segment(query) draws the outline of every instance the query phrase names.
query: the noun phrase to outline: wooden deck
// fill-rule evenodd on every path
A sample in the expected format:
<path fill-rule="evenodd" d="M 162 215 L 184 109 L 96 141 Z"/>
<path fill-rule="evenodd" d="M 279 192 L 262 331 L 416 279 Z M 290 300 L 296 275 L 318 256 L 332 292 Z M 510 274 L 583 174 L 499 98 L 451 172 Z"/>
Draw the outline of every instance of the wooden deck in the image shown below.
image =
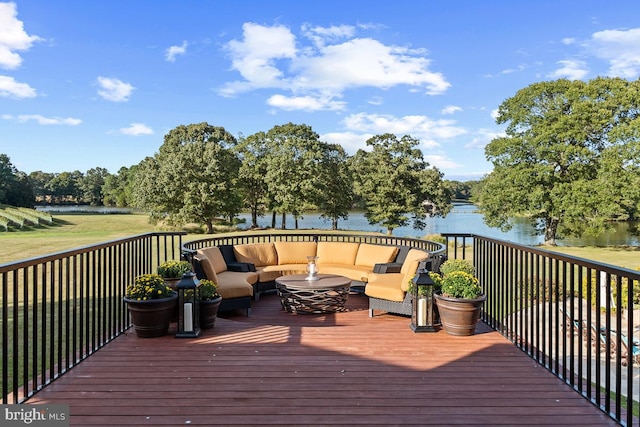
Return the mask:
<path fill-rule="evenodd" d="M 238 312 L 218 319 L 215 328 L 197 339 L 176 339 L 172 335 L 154 339 L 139 339 L 131 332 L 119 337 L 31 399 L 29 403 L 70 404 L 71 425 L 85 426 L 100 425 L 120 426 L 129 425 L 276 425 L 280 426 L 325 425 L 439 425 L 616 425 L 612 420 L 495 332 L 482 325 L 474 337 L 452 337 L 443 332 L 418 334 L 411 332 L 408 318 L 392 315 L 368 317 L 366 297 L 352 293 L 347 303 L 347 312 L 327 315 L 296 315 L 283 312 L 276 295 L 264 295 L 254 306 L 251 318 Z"/>

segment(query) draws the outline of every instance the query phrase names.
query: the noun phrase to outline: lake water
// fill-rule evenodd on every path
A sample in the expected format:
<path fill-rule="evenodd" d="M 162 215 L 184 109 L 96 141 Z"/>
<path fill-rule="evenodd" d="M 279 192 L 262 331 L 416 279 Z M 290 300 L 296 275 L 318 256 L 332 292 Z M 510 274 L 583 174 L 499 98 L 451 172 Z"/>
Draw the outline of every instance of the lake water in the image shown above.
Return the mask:
<path fill-rule="evenodd" d="M 537 245 L 543 242 L 543 237 L 535 234 L 533 228 L 524 220 L 516 220 L 513 228 L 507 232 L 503 232 L 496 228 L 489 227 L 484 223 L 483 218 L 475 205 L 466 203 L 455 203 L 453 209 L 445 218 L 435 217 L 426 219 L 426 228 L 422 230 L 416 230 L 410 227 L 399 227 L 392 232 L 395 236 L 420 238 L 430 234 L 453 233 L 471 233 L 527 245 Z M 635 246 L 640 245 L 640 238 L 631 234 L 628 223 L 616 223 L 612 232 L 605 233 L 597 237 L 569 238 L 557 241 L 559 245 L 578 246 L 620 246 L 624 245 Z M 36 209 L 57 213 L 88 212 L 109 214 L 118 213 L 130 213 L 131 209 L 123 208 L 80 206 L 43 206 Z M 338 224 L 339 229 L 350 230 L 376 231 L 386 233 L 386 229 L 380 226 L 370 225 L 366 219 L 363 212 L 351 212 L 347 220 L 340 220 Z M 299 221 L 299 229 L 330 229 L 331 223 L 320 218 L 320 214 L 307 213 Z M 271 214 L 258 219 L 259 226 L 264 228 L 271 226 Z M 286 222 L 288 229 L 293 229 L 295 225 L 294 218 L 288 214 Z M 251 225 L 250 214 L 246 213 L 238 216 L 246 221 L 246 226 Z M 281 215 L 277 215 L 276 227 L 280 227 Z"/>
<path fill-rule="evenodd" d="M 516 220 L 513 228 L 507 232 L 487 226 L 475 205 L 466 203 L 455 203 L 453 209 L 445 218 L 437 217 L 427 218 L 425 230 L 416 230 L 410 227 L 401 227 L 394 230 L 392 235 L 404 237 L 423 237 L 430 234 L 453 233 L 471 233 L 527 245 L 537 245 L 543 243 L 543 237 L 535 234 L 533 228 L 524 220 Z M 629 224 L 625 223 L 614 223 L 615 230 L 597 237 L 569 238 L 557 241 L 559 245 L 578 246 L 602 246 L 625 245 L 636 246 L 640 244 L 640 239 L 629 232 Z M 362 212 L 351 212 L 347 220 L 339 220 L 338 229 L 373 231 L 387 233 L 383 227 L 370 225 Z M 331 221 L 325 221 L 317 214 L 307 213 L 299 221 L 299 229 L 330 229 Z M 271 215 L 259 218 L 258 223 L 260 227 L 269 227 L 271 223 Z M 292 229 L 296 226 L 292 216 L 287 216 L 286 224 L 288 229 Z M 251 222 L 249 214 L 241 214 L 240 218 L 245 219 L 248 227 Z M 277 215 L 276 226 L 280 227 L 281 215 Z"/>

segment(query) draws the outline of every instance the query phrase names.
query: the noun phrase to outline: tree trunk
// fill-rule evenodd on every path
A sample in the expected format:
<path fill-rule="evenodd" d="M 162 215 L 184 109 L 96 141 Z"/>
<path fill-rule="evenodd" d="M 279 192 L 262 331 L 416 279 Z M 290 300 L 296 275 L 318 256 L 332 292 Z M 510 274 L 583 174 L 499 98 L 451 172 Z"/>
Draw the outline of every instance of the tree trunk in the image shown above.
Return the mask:
<path fill-rule="evenodd" d="M 332 230 L 337 230 L 338 228 L 338 218 L 334 218 L 336 217 L 332 218 Z"/>
<path fill-rule="evenodd" d="M 392 235 L 394 229 L 392 228 L 387 228 L 387 235 L 390 236 Z"/>
<path fill-rule="evenodd" d="M 274 210 L 272 213 L 272 221 L 271 228 L 274 229 L 276 228 L 276 213 Z"/>
<path fill-rule="evenodd" d="M 258 215 L 257 214 L 257 208 L 253 207 L 252 206 L 251 213 L 251 222 L 252 220 L 251 228 L 258 228 L 257 219 Z"/>
<path fill-rule="evenodd" d="M 211 219 L 207 219 L 206 224 L 207 230 L 207 234 L 213 234 L 214 232 L 213 223 Z"/>
<path fill-rule="evenodd" d="M 281 222 L 281 229 L 286 229 L 286 212 L 284 212 L 282 213 Z"/>
<path fill-rule="evenodd" d="M 299 220 L 297 216 L 295 216 L 294 219 L 295 229 L 298 230 L 299 226 Z"/>
<path fill-rule="evenodd" d="M 557 229 L 559 222 L 559 220 L 555 218 L 547 219 L 547 224 L 545 228 L 544 235 L 544 244 L 551 246 L 556 246 L 556 239 Z"/>

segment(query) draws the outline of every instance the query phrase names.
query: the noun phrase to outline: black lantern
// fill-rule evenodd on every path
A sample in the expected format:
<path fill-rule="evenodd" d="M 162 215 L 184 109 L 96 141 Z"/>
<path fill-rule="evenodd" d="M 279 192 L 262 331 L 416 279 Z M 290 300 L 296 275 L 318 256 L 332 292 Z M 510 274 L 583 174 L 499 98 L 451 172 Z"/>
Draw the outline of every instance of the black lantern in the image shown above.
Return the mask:
<path fill-rule="evenodd" d="M 434 325 L 434 283 L 426 269 L 419 269 L 413 280 L 412 293 L 412 304 L 411 327 L 414 332 L 436 332 Z"/>
<path fill-rule="evenodd" d="M 181 338 L 194 338 L 199 336 L 201 332 L 199 321 L 199 282 L 194 273 L 190 272 L 184 274 L 176 286 L 178 294 L 178 316 L 176 337 Z"/>

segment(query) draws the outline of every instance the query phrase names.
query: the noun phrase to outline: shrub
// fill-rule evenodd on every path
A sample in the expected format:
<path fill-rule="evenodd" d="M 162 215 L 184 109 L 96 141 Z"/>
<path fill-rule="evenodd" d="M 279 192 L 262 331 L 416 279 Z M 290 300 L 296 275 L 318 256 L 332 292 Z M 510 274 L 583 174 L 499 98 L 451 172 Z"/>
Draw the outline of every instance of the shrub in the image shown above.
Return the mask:
<path fill-rule="evenodd" d="M 475 275 L 475 269 L 473 265 L 470 261 L 466 260 L 458 259 L 450 259 L 442 263 L 440 267 L 440 273 L 444 276 L 452 272 L 457 271 L 463 271 L 471 275 Z"/>
<path fill-rule="evenodd" d="M 160 275 L 156 274 L 146 274 L 136 277 L 133 284 L 127 286 L 125 297 L 134 300 L 142 301 L 167 298 L 173 295 L 174 291 L 168 286 Z"/>
<path fill-rule="evenodd" d="M 209 279 L 204 279 L 200 281 L 199 291 L 200 293 L 200 300 L 205 301 L 216 299 L 220 296 L 217 291 L 217 284 Z"/>
<path fill-rule="evenodd" d="M 186 272 L 191 272 L 192 268 L 191 264 L 187 261 L 177 261 L 173 260 L 171 261 L 167 261 L 158 266 L 157 270 L 157 274 L 164 278 L 181 278 Z"/>

